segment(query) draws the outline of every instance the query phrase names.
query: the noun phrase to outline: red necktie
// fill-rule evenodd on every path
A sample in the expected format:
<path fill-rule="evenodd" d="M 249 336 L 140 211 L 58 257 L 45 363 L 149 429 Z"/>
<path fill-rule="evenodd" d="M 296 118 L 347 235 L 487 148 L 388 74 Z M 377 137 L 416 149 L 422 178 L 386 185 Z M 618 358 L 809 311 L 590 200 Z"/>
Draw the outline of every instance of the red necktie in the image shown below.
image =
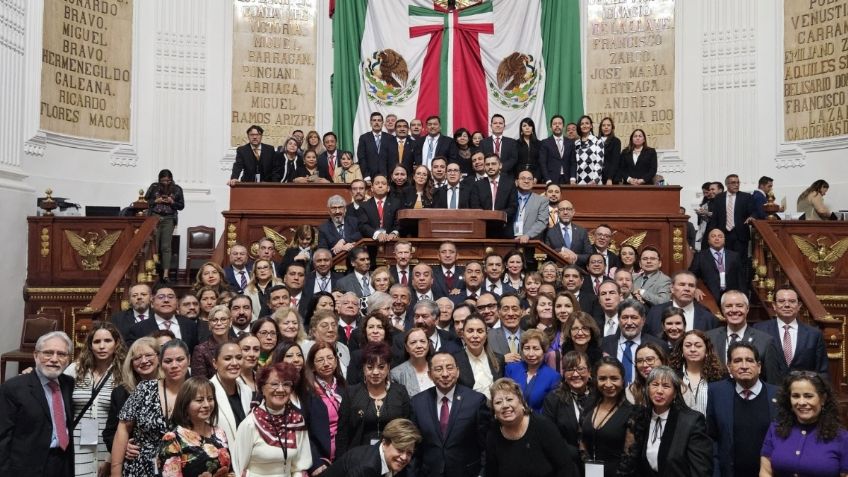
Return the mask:
<path fill-rule="evenodd" d="M 492 182 L 491 180 L 492 200 L 492 210 L 496 210 L 495 209 L 496 196 L 498 187 L 498 182 L 497 180 L 493 180 Z"/>
<path fill-rule="evenodd" d="M 380 225 L 381 229 L 383 226 L 383 200 L 381 200 L 383 199 L 377 200 L 377 208 Z"/>
<path fill-rule="evenodd" d="M 448 399 L 446 396 L 442 398 L 441 403 L 440 413 L 439 420 L 440 431 L 443 437 L 446 435 L 448 426 L 449 416 L 449 410 Z"/>
<path fill-rule="evenodd" d="M 353 329 L 352 326 L 353 325 L 347 324 L 344 329 L 346 337 L 349 340 Z"/>
<path fill-rule="evenodd" d="M 297 307 L 298 305 L 298 299 L 296 298 L 291 298 L 290 301 L 291 306 L 293 307 Z"/>
<path fill-rule="evenodd" d="M 51 390 L 52 410 L 52 416 L 54 428 L 60 448 L 65 451 L 69 444 L 69 437 L 66 420 L 65 413 L 64 403 L 58 382 L 51 380 L 47 382 Z"/>
<path fill-rule="evenodd" d="M 335 161 L 334 156 L 335 158 L 335 154 L 332 154 L 328 153 L 328 172 L 331 179 L 334 175 Z"/>
<path fill-rule="evenodd" d="M 445 272 L 446 281 L 445 279 L 448 289 L 453 289 L 454 285 L 453 275 L 451 271 L 449 270 Z"/>
<path fill-rule="evenodd" d="M 402 276 L 401 277 L 401 284 L 405 286 L 406 285 L 408 284 L 407 273 L 404 269 L 403 271 L 401 271 Z"/>
<path fill-rule="evenodd" d="M 595 277 L 594 282 L 594 292 L 597 296 L 599 289 L 599 285 L 600 287 L 601 280 L 599 277 Z"/>
<path fill-rule="evenodd" d="M 493 152 L 499 156 L 500 156 L 501 146 L 501 138 L 499 137 L 495 137 L 495 151 Z"/>

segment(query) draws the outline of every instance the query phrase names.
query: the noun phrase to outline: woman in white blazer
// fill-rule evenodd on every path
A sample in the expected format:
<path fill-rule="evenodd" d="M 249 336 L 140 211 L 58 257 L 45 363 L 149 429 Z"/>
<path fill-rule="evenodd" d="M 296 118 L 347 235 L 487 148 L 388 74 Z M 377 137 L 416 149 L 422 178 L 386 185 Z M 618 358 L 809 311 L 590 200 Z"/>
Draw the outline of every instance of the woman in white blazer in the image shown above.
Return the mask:
<path fill-rule="evenodd" d="M 209 380 L 214 385 L 217 414 L 217 425 L 225 431 L 228 442 L 233 445 L 238 426 L 250 412 L 253 393 L 251 389 L 243 380 L 239 379 L 242 363 L 242 352 L 240 346 L 236 343 L 227 342 L 219 346 L 216 351 L 214 364 L 216 370 L 215 375 Z"/>

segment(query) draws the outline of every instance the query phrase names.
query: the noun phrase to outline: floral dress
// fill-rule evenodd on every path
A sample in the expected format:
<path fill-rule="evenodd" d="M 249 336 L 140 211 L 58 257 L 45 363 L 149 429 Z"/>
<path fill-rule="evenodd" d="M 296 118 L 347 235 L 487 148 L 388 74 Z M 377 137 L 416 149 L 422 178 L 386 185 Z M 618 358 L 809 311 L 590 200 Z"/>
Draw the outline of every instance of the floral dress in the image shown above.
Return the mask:
<path fill-rule="evenodd" d="M 159 453 L 159 466 L 163 477 L 196 477 L 207 472 L 213 475 L 223 468 L 229 469 L 231 462 L 230 454 L 227 445 L 226 433 L 220 427 L 214 427 L 210 437 L 205 437 L 190 429 L 178 426 L 174 430 L 165 434 L 162 439 L 162 448 Z"/>
<path fill-rule="evenodd" d="M 123 477 L 155 477 L 157 473 L 154 464 L 162 438 L 168 428 L 160 403 L 158 388 L 159 380 L 150 380 L 139 383 L 135 392 L 131 394 L 118 416 L 120 421 L 129 421 L 133 423 L 130 436 L 140 448 L 140 454 L 136 459 L 123 461 Z"/>

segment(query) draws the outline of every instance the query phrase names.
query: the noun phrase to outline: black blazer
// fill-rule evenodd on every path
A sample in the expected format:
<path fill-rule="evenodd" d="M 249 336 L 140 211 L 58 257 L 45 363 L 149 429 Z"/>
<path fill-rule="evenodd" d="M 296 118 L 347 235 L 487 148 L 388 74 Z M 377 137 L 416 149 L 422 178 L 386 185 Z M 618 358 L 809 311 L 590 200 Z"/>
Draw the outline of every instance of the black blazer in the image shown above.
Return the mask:
<path fill-rule="evenodd" d="M 313 471 L 321 466 L 330 464 L 331 446 L 330 425 L 328 409 L 320 396 L 316 394 L 314 390 L 309 390 L 303 402 L 304 413 L 306 420 L 312 457 L 312 465 L 309 470 Z"/>
<path fill-rule="evenodd" d="M 454 390 L 454 396 L 450 409 L 446 434 L 443 436 L 440 430 L 436 387 L 432 387 L 415 395 L 411 400 L 412 420 L 417 426 L 423 437 L 422 443 L 416 446 L 413 475 L 424 477 L 434 476 L 455 477 L 477 477 L 483 467 L 487 433 L 492 421 L 492 416 L 487 404 L 486 396 L 462 385 L 457 385 Z"/>
<path fill-rule="evenodd" d="M 662 325 L 661 316 L 664 311 L 672 306 L 674 302 L 671 301 L 651 307 L 646 318 L 645 331 L 659 338 L 662 336 Z M 696 302 L 694 304 L 694 328 L 705 332 L 721 326 L 719 320 L 705 307 Z"/>
<path fill-rule="evenodd" d="M 474 389 L 475 381 L 469 358 L 465 350 L 462 350 L 453 354 L 459 370 L 459 384 L 471 389 Z M 503 355 L 494 353 L 497 361 L 497 370 L 493 367 L 491 362 L 489 362 L 489 368 L 494 381 L 502 377 L 504 372 L 505 364 Z"/>
<path fill-rule="evenodd" d="M 502 165 L 502 172 L 514 177 L 518 160 L 517 151 L 517 140 L 503 135 L 501 137 L 500 158 Z M 493 135 L 483 139 L 479 147 L 487 157 L 495 152 Z"/>
<path fill-rule="evenodd" d="M 658 471 L 655 475 L 647 462 L 646 451 L 649 437 L 653 427 L 653 422 L 648 427 L 641 446 L 639 463 L 640 475 L 666 477 L 698 477 L 711 476 L 713 472 L 713 463 L 712 456 L 713 442 L 707 435 L 704 415 L 698 412 L 685 407 L 679 408 L 672 407 L 669 413 L 661 439 L 658 455 Z"/>
<path fill-rule="evenodd" d="M 395 198 L 386 195 L 383 204 L 383 227 L 380 226 L 380 221 L 376 202 L 376 198 L 372 197 L 363 203 L 358 210 L 359 231 L 364 238 L 372 238 L 374 234 L 377 230 L 382 229 L 389 233 L 399 230 L 399 225 L 395 221 L 397 211 L 402 208 L 402 204 Z"/>
<path fill-rule="evenodd" d="M 126 341 L 130 328 L 136 323 L 134 310 L 131 308 L 112 315 L 110 319 L 111 323 L 115 325 L 123 339 Z M 150 308 L 145 313 L 145 319 L 150 317 Z"/>
<path fill-rule="evenodd" d="M 822 333 L 819 329 L 797 321 L 798 327 L 798 334 L 796 348 L 791 363 L 786 363 L 781 350 L 780 356 L 782 363 L 788 365 L 789 370 L 799 370 L 812 371 L 824 375 L 828 375 L 829 363 Z M 778 320 L 775 318 L 754 324 L 755 329 L 768 333 L 776 342 L 779 347 L 782 342 L 782 334 L 778 329 Z"/>
<path fill-rule="evenodd" d="M 258 163 L 250 144 L 246 144 L 236 148 L 236 157 L 232 168 L 231 179 L 238 179 L 242 182 L 256 182 L 256 174 L 260 174 L 260 182 L 279 182 L 281 178 L 282 157 L 275 151 L 273 146 L 266 144 L 260 144 L 260 157 Z"/>
<path fill-rule="evenodd" d="M 553 135 L 541 141 L 539 159 L 541 167 L 544 173 L 543 180 L 546 182 L 552 182 L 558 184 L 569 184 L 571 178 L 576 176 L 576 163 L 574 160 L 574 141 L 570 141 L 566 137 L 562 136 L 563 150 L 563 154 L 560 155 Z"/>
<path fill-rule="evenodd" d="M 608 136 L 604 138 L 604 164 L 602 172 L 602 177 L 605 184 L 607 180 L 611 180 L 614 184 L 618 184 L 622 180 L 619 174 L 621 153 L 621 142 L 619 138 L 615 136 Z"/>
<path fill-rule="evenodd" d="M 457 336 L 447 331 L 437 329 L 435 332 L 439 335 L 440 348 L 433 351 L 443 351 L 451 354 L 455 354 L 463 350 L 463 345 Z M 407 359 L 403 338 L 405 333 L 396 333 L 392 340 L 392 352 L 393 358 L 392 367 L 396 366 Z M 411 313 L 407 315 L 410 318 Z"/>
<path fill-rule="evenodd" d="M 450 186 L 445 186 L 434 190 L 431 208 L 447 209 L 449 205 L 448 200 L 448 190 Z M 462 182 L 456 185 L 459 187 L 459 196 L 457 200 L 457 209 L 466 209 L 470 208 L 471 187 L 466 183 Z"/>
<path fill-rule="evenodd" d="M 627 177 L 641 179 L 645 181 L 645 185 L 652 185 L 657 172 L 657 154 L 655 149 L 648 147 L 644 147 L 639 156 L 637 163 L 633 163 L 632 153 L 628 148 L 621 152 L 619 163 L 618 175 L 623 183 L 626 183 Z"/>
<path fill-rule="evenodd" d="M 181 337 L 182 341 L 186 344 L 191 352 L 198 343 L 197 322 L 181 316 L 176 315 L 176 319 L 180 328 Z M 154 316 L 153 316 L 133 325 L 130 329 L 126 341 L 129 348 L 136 339 L 147 336 L 159 329 Z"/>
<path fill-rule="evenodd" d="M 719 271 L 715 261 L 715 256 L 712 248 L 706 247 L 696 253 L 690 265 L 689 270 L 699 278 L 709 290 L 717 302 L 719 302 L 722 294 Z M 739 253 L 724 247 L 724 254 L 725 280 L 725 290 L 738 290 L 747 294 L 748 286 L 748 280 L 745 279 L 745 271 Z"/>
<path fill-rule="evenodd" d="M 229 265 L 224 268 L 224 277 L 227 283 L 231 289 L 237 293 L 243 293 L 239 280 L 237 279 L 235 271 L 232 265 Z M 247 262 L 244 267 L 246 274 L 246 279 L 249 283 L 250 277 L 250 271 L 254 264 L 250 261 Z"/>
<path fill-rule="evenodd" d="M 747 243 L 750 239 L 750 233 L 749 226 L 743 223 L 749 218 L 753 217 L 756 213 L 754 204 L 754 200 L 751 194 L 739 191 L 736 195 L 734 206 L 734 230 L 738 239 Z M 726 208 L 726 202 L 727 192 L 722 192 L 715 197 L 710 203 L 709 209 L 712 214 L 706 230 L 718 228 L 724 232 L 727 237 L 726 223 L 727 219 Z M 708 243 L 706 234 L 704 240 L 704 244 Z"/>
<path fill-rule="evenodd" d="M 515 168 L 515 177 L 523 170 L 531 170 L 537 183 L 544 183 L 542 179 L 543 175 L 543 171 L 540 165 L 540 155 L 541 141 L 536 140 L 532 140 L 529 144 L 520 138 L 516 140 L 517 154 L 517 162 Z"/>
<path fill-rule="evenodd" d="M 23 477 L 48 475 L 45 465 L 48 461 L 48 457 L 53 430 L 53 424 L 49 405 L 37 373 L 34 371 L 28 374 L 16 376 L 6 381 L 0 388 L 0 474 Z M 66 425 L 70 432 L 68 448 L 61 457 L 63 465 L 61 469 L 52 469 L 52 475 L 74 475 L 74 457 L 73 434 L 70 430 L 74 417 L 72 395 L 74 384 L 73 378 L 61 374 L 58 379 L 62 395 Z"/>
<path fill-rule="evenodd" d="M 332 251 L 333 246 L 340 240 L 343 239 L 348 243 L 352 243 L 359 240 L 363 237 L 359 231 L 359 223 L 356 217 L 346 217 L 343 223 L 343 230 L 344 236 L 339 235 L 338 230 L 331 219 L 329 219 L 320 225 L 318 229 L 318 241 L 317 248 L 323 248 Z"/>
<path fill-rule="evenodd" d="M 578 257 L 576 264 L 580 266 L 585 266 L 589 256 L 594 250 L 589 240 L 587 230 L 571 221 L 572 230 L 571 237 L 572 242 L 570 248 Z M 563 235 L 562 224 L 558 222 L 557 226 L 546 229 L 545 243 L 555 250 L 558 251 L 564 247 L 564 239 Z"/>
<path fill-rule="evenodd" d="M 279 174 L 280 182 L 287 183 L 291 183 L 296 176 L 297 170 L 303 166 L 303 161 L 299 151 L 294 160 L 290 161 L 286 159 L 285 154 L 281 154 L 280 159 Z"/>
<path fill-rule="evenodd" d="M 393 136 L 385 132 L 381 132 L 379 152 L 372 130 L 360 135 L 356 151 L 359 164 L 364 178 L 373 178 L 376 174 L 387 175 L 387 172 L 390 143 L 397 141 Z"/>
<path fill-rule="evenodd" d="M 380 442 L 373 445 L 364 445 L 353 448 L 348 452 L 336 459 L 335 463 L 321 474 L 326 477 L 381 477 L 382 464 L 379 453 Z M 407 469 L 405 468 L 399 472 L 394 474 L 394 477 L 407 477 Z"/>
<path fill-rule="evenodd" d="M 433 157 L 442 156 L 447 158 L 449 163 L 457 162 L 457 149 L 454 140 L 450 137 L 444 135 L 440 135 L 437 142 Z M 425 135 L 420 138 L 415 140 L 415 144 L 413 162 L 413 168 L 423 163 L 423 159 L 426 155 L 425 147 L 427 148 L 429 136 Z"/>
<path fill-rule="evenodd" d="M 433 281 L 432 290 L 442 296 L 450 296 L 451 289 L 449 289 L 446 280 L 441 264 L 437 264 L 432 267 L 432 273 Z M 464 287 L 464 267 L 454 264 L 453 281 L 454 288 L 461 289 Z"/>
<path fill-rule="evenodd" d="M 367 444 L 364 415 L 368 412 L 374 412 L 374 402 L 370 397 L 364 383 L 347 387 L 342 393 L 342 403 L 339 410 L 338 431 L 336 438 L 336 455 L 337 459 L 343 456 L 350 448 Z M 381 430 L 392 420 L 396 418 L 409 418 L 411 414 L 409 396 L 404 386 L 394 383 L 389 388 L 382 407 L 379 419 L 379 429 Z"/>
<path fill-rule="evenodd" d="M 748 325 L 740 340 L 754 346 L 758 352 L 761 364 L 760 380 L 780 386 L 788 371 L 780 346 L 770 334 Z M 709 337 L 722 366 L 727 366 L 727 328 L 723 326 L 706 332 L 706 336 Z"/>
<path fill-rule="evenodd" d="M 614 335 L 605 336 L 602 340 L 601 349 L 603 353 L 612 357 L 617 358 L 618 348 L 618 343 L 621 336 L 621 330 L 619 328 Z M 648 333 L 643 329 L 641 333 L 640 341 L 641 343 L 650 342 L 655 343 L 663 349 L 666 349 L 666 343 L 652 335 Z M 636 349 L 635 345 L 632 349 L 635 358 Z"/>
<path fill-rule="evenodd" d="M 476 181 L 473 186 L 469 200 L 469 204 L 471 209 L 492 210 L 500 210 L 506 212 L 507 218 L 507 226 L 512 232 L 512 224 L 515 219 L 517 208 L 517 194 L 513 177 L 502 172 L 499 177 L 497 191 L 493 208 L 491 189 L 491 181 L 488 177 L 482 180 Z"/>
<path fill-rule="evenodd" d="M 413 175 L 413 167 L 416 141 L 407 136 L 404 141 L 403 155 L 399 157 L 399 141 L 397 138 L 393 138 L 387 145 L 387 172 L 390 176 L 396 166 L 399 164 L 405 168 L 409 176 Z"/>

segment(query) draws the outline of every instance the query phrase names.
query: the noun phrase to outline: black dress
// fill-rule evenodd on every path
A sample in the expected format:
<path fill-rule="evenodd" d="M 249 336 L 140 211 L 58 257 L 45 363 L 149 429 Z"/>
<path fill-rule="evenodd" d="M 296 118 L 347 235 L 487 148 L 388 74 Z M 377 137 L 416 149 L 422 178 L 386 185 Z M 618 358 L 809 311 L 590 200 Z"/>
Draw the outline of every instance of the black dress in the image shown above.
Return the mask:
<path fill-rule="evenodd" d="M 582 424 L 582 441 L 586 457 L 592 461 L 602 461 L 604 465 L 604 477 L 615 477 L 620 458 L 625 450 L 625 439 L 628 429 L 632 429 L 632 418 L 633 407 L 628 401 L 624 400 L 614 410 L 611 416 L 605 419 L 600 428 L 595 429 L 593 425 L 594 409 L 588 410 Z"/>
<path fill-rule="evenodd" d="M 488 434 L 486 452 L 486 477 L 565 477 L 578 475 L 567 453 L 562 451 L 565 445 L 553 423 L 541 416 L 531 414 L 526 432 L 522 437 L 516 440 L 509 440 L 502 435 L 499 422 L 495 421 Z"/>
<path fill-rule="evenodd" d="M 350 448 L 362 445 L 370 445 L 381 439 L 382 431 L 386 424 L 396 418 L 409 418 L 411 413 L 410 398 L 405 388 L 401 384 L 392 383 L 389 388 L 381 406 L 379 412 L 374 400 L 369 395 L 365 384 L 359 384 L 348 387 L 342 394 L 342 402 L 339 410 L 338 431 L 336 438 L 336 458 L 340 457 Z"/>
<path fill-rule="evenodd" d="M 541 168 L 539 163 L 540 147 L 540 141 L 533 139 L 528 143 L 523 139 L 517 139 L 517 163 L 515 171 L 515 177 L 523 170 L 530 170 L 538 182 L 541 182 Z"/>

